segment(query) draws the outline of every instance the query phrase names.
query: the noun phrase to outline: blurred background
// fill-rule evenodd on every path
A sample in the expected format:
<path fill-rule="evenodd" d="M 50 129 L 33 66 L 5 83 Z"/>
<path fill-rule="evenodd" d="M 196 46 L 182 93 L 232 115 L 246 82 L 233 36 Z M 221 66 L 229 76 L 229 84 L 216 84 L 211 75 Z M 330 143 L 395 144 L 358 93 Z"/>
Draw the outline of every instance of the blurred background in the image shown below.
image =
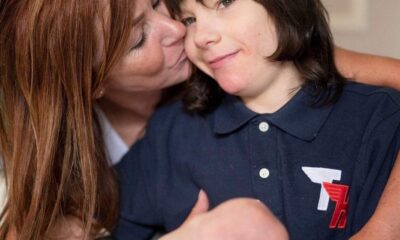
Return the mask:
<path fill-rule="evenodd" d="M 372 54 L 383 55 L 400 59 L 400 0 L 322 0 L 330 15 L 330 23 L 336 45 L 354 50 Z"/>

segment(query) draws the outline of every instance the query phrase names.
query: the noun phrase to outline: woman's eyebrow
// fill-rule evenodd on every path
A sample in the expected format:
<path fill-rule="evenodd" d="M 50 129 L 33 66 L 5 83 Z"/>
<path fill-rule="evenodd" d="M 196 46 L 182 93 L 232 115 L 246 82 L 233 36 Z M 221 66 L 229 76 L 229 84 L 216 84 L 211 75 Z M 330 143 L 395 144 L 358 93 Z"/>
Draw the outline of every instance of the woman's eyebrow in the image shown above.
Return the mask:
<path fill-rule="evenodd" d="M 132 22 L 132 26 L 134 26 L 140 22 L 144 17 L 144 13 L 141 13 L 140 15 L 134 18 Z"/>

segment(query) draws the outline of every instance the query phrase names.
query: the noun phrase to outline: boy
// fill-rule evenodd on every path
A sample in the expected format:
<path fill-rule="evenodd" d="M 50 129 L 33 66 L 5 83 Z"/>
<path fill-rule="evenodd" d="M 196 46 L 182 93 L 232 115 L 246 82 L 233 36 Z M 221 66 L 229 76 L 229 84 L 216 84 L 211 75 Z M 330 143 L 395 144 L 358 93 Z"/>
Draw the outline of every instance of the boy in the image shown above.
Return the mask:
<path fill-rule="evenodd" d="M 374 211 L 399 150 L 400 140 L 400 97 L 398 92 L 348 82 L 337 72 L 333 59 L 332 40 L 321 3 L 316 0 L 277 0 L 273 1 L 229 0 L 200 2 L 193 0 L 172 3 L 176 14 L 188 28 L 184 46 L 189 58 L 205 75 L 198 71 L 190 83 L 190 90 L 183 104 L 188 113 L 181 110 L 182 104 L 178 103 L 162 108 L 154 117 L 150 124 L 145 139 L 126 157 L 132 161 L 124 161 L 120 166 L 122 193 L 122 221 L 132 230 L 133 238 L 148 233 L 145 226 L 160 225 L 170 230 L 180 226 L 196 200 L 199 189 L 207 191 L 212 207 L 234 197 L 251 197 L 261 199 L 286 226 L 292 239 L 347 239 L 362 228 Z"/>

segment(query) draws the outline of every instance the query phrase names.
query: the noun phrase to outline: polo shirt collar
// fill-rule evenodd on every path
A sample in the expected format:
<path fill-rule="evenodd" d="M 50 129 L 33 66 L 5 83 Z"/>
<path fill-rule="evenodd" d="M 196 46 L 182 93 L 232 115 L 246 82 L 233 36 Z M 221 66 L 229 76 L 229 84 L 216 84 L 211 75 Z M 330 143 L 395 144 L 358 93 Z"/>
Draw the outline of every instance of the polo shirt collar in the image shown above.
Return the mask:
<path fill-rule="evenodd" d="M 316 107 L 311 105 L 312 101 L 312 96 L 303 88 L 285 105 L 276 112 L 271 114 L 259 114 L 254 112 L 247 108 L 239 98 L 234 96 L 226 95 L 221 104 L 215 111 L 213 115 L 213 129 L 216 134 L 228 134 L 236 130 L 254 118 L 262 115 L 266 120 L 289 134 L 306 141 L 311 141 L 316 137 L 329 115 L 333 107 L 333 104 L 325 106 Z"/>

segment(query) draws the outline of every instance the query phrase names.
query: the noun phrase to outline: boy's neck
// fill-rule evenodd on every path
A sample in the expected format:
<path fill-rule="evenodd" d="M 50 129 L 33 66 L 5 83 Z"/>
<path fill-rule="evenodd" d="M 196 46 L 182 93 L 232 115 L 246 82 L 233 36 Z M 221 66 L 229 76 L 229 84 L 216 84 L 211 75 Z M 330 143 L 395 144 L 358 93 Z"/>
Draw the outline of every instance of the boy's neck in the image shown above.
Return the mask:
<path fill-rule="evenodd" d="M 261 114 L 264 113 L 273 113 L 277 111 L 293 98 L 296 93 L 300 90 L 303 83 L 300 74 L 292 62 L 288 62 L 286 63 L 282 63 L 281 70 L 274 81 L 262 92 L 256 96 L 248 97 L 241 97 L 241 98 L 246 106 L 253 111 Z"/>

